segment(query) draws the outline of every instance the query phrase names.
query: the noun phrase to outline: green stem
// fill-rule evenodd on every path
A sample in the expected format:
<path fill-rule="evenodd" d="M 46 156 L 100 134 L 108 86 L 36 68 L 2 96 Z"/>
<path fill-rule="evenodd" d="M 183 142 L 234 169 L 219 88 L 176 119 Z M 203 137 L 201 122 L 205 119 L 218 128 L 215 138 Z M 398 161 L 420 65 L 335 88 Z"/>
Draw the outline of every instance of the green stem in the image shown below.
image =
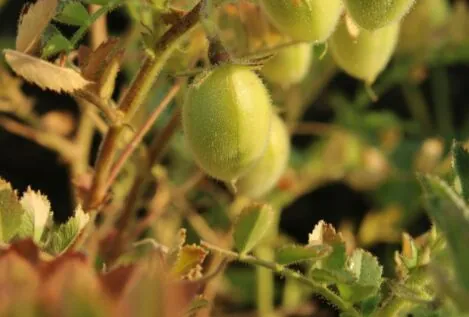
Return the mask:
<path fill-rule="evenodd" d="M 176 24 L 172 27 L 163 35 L 155 46 L 155 55 L 146 58 L 128 90 L 121 101 L 118 112 L 124 115 L 124 122 L 118 121 L 108 132 L 104 139 L 102 149 L 96 163 L 96 169 L 90 194 L 85 205 L 87 210 L 94 208 L 101 203 L 106 194 L 106 185 L 112 166 L 114 157 L 118 147 L 121 132 L 127 122 L 130 122 L 134 114 L 143 102 L 151 89 L 155 80 L 160 73 L 166 62 L 182 40 L 197 24 L 201 6 L 200 2 Z"/>
<path fill-rule="evenodd" d="M 426 135 L 430 134 L 432 130 L 432 126 L 431 119 L 428 112 L 429 108 L 427 104 L 424 96 L 420 89 L 415 85 L 408 82 L 402 85 L 402 90 L 406 101 L 410 111 L 415 119 L 420 123 L 422 131 Z"/>
<path fill-rule="evenodd" d="M 450 85 L 448 75 L 444 67 L 440 66 L 433 69 L 431 80 L 433 97 L 435 106 L 436 118 L 438 129 L 440 133 L 446 137 L 451 137 L 454 135 L 454 131 L 452 122 L 453 118 L 451 103 L 450 98 Z"/>
<path fill-rule="evenodd" d="M 297 281 L 309 287 L 313 293 L 320 295 L 343 312 L 347 313 L 347 316 L 354 317 L 361 317 L 361 314 L 356 310 L 352 304 L 345 301 L 339 296 L 328 288 L 322 284 L 318 283 L 313 280 L 309 279 L 298 272 L 290 269 L 282 265 L 261 259 L 248 255 L 239 254 L 232 251 L 222 249 L 205 241 L 201 241 L 201 246 L 202 246 L 210 250 L 221 254 L 230 259 L 258 267 L 261 267 L 269 269 L 275 273 Z"/>
<path fill-rule="evenodd" d="M 275 291 L 274 278 L 272 271 L 268 269 L 259 266 L 256 267 L 257 285 L 257 311 L 259 316 L 269 316 L 273 315 L 275 309 L 274 304 L 275 296 L 274 289 Z M 274 252 L 270 246 L 265 245 L 257 247 L 255 251 L 256 256 L 265 259 L 270 260 L 274 260 Z"/>
<path fill-rule="evenodd" d="M 99 19 L 103 15 L 115 9 L 120 6 L 125 4 L 126 0 L 113 0 L 108 3 L 91 15 L 84 25 L 83 25 L 75 32 L 70 41 L 70 50 L 76 47 L 78 43 L 86 33 L 89 27 Z"/>

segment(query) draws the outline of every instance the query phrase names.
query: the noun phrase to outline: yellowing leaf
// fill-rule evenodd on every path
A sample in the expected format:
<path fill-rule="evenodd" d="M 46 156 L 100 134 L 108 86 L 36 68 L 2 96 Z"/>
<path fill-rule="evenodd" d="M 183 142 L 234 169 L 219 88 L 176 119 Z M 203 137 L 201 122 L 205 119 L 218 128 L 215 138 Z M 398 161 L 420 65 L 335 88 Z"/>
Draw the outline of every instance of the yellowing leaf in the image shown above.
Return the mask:
<path fill-rule="evenodd" d="M 32 222 L 32 237 L 35 242 L 39 242 L 41 238 L 47 223 L 52 215 L 50 203 L 47 197 L 43 195 L 39 192 L 35 192 L 30 188 L 25 192 L 24 192 L 20 202 L 25 212 L 23 221 Z"/>
<path fill-rule="evenodd" d="M 35 4 L 27 5 L 23 8 L 23 13 L 18 24 L 18 32 L 16 40 L 16 50 L 26 53 L 32 53 L 37 47 L 41 35 L 55 14 L 58 3 L 58 0 L 38 0 Z"/>
<path fill-rule="evenodd" d="M 40 59 L 25 54 L 17 51 L 5 49 L 4 51 L 6 60 L 15 72 L 26 80 L 37 85 L 43 89 L 47 89 L 59 92 L 71 92 L 82 89 L 90 83 L 77 72 L 71 69 L 58 66 Z"/>
<path fill-rule="evenodd" d="M 207 251 L 203 248 L 195 245 L 187 245 L 182 247 L 179 253 L 176 261 L 173 265 L 171 271 L 175 276 L 183 278 L 187 277 L 188 278 L 197 277 L 201 270 L 201 265 L 207 255 Z"/>

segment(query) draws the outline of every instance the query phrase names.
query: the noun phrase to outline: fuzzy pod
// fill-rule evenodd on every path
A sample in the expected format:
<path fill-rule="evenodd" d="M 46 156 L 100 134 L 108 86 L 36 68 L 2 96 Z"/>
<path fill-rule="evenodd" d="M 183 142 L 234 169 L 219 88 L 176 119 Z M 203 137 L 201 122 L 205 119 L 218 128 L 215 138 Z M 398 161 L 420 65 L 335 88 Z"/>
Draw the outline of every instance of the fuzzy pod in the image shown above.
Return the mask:
<path fill-rule="evenodd" d="M 400 20 L 410 9 L 415 1 L 416 0 L 344 0 L 345 5 L 348 12 L 356 23 L 363 28 L 370 30 L 375 30 L 389 25 Z"/>
<path fill-rule="evenodd" d="M 184 134 L 188 145 L 199 167 L 212 177 L 227 182 L 233 183 L 253 165 L 265 152 L 269 136 L 272 117 L 272 108 L 269 94 L 260 78 L 247 67 L 236 65 L 224 65 L 206 74 L 199 76 L 189 90 L 183 108 L 182 114 Z"/>
<path fill-rule="evenodd" d="M 313 54 L 313 45 L 310 43 L 301 43 L 280 49 L 263 67 L 261 70 L 261 74 L 269 81 L 276 84 L 287 87 L 294 84 L 298 83 L 303 80 L 308 73 L 311 65 Z"/>
<path fill-rule="evenodd" d="M 358 34 L 351 34 L 344 19 L 343 19 L 332 36 L 329 41 L 329 46 L 335 61 L 345 72 L 354 77 L 363 80 L 368 84 L 372 84 L 388 63 L 396 47 L 399 33 L 399 24 L 395 23 L 383 28 L 373 31 L 358 28 Z"/>
<path fill-rule="evenodd" d="M 287 129 L 283 121 L 277 115 L 273 115 L 271 132 L 266 151 L 262 157 L 245 175 L 240 178 L 236 184 L 238 194 L 252 198 L 258 198 L 269 192 L 276 184 L 285 170 L 287 165 L 290 153 L 290 141 Z"/>
<path fill-rule="evenodd" d="M 289 36 L 293 39 L 298 41 L 313 42 L 324 42 L 333 33 L 343 9 L 343 5 L 341 0 L 261 0 L 261 5 L 272 23 L 282 32 Z"/>

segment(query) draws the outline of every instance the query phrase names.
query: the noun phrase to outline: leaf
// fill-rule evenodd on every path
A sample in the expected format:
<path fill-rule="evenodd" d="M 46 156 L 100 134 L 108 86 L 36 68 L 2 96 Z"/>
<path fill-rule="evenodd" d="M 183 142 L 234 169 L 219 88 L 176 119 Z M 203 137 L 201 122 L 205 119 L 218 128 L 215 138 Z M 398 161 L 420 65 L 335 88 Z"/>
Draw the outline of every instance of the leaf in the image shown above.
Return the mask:
<path fill-rule="evenodd" d="M 272 221 L 273 213 L 272 209 L 267 205 L 261 205 L 253 204 L 242 211 L 234 227 L 234 240 L 236 248 L 241 254 L 245 254 L 251 251 L 261 239 L 265 236 Z"/>
<path fill-rule="evenodd" d="M 48 243 L 45 249 L 50 253 L 55 255 L 64 252 L 67 248 L 71 246 L 89 220 L 89 215 L 84 213 L 83 209 L 79 205 L 75 211 L 74 216 L 70 218 L 67 222 L 56 227 L 52 229 L 48 238 Z"/>
<path fill-rule="evenodd" d="M 301 246 L 297 245 L 289 245 L 281 248 L 277 250 L 276 255 L 276 262 L 283 265 L 288 265 L 301 262 L 308 261 L 315 261 L 323 258 L 327 256 L 332 252 L 332 248 L 330 246 L 326 245 Z"/>
<path fill-rule="evenodd" d="M 12 190 L 11 184 L 0 178 L 0 242 L 7 243 L 16 236 L 20 228 L 23 215 L 24 211 L 18 199 L 16 191 Z"/>
<path fill-rule="evenodd" d="M 461 193 L 465 201 L 469 201 L 469 153 L 461 144 L 457 142 L 453 142 L 452 149 L 452 165 L 455 173 L 459 180 L 461 187 L 462 192 Z"/>
<path fill-rule="evenodd" d="M 56 54 L 60 52 L 68 50 L 72 45 L 68 39 L 64 36 L 62 34 L 55 26 L 50 25 L 46 31 L 46 38 L 45 44 L 42 51 L 42 57 L 45 58 Z"/>
<path fill-rule="evenodd" d="M 339 284 L 338 288 L 342 297 L 348 301 L 354 302 L 358 302 L 370 297 L 376 295 L 380 288 L 383 279 L 382 278 L 383 269 L 376 258 L 370 253 L 361 249 L 356 249 L 348 262 L 348 270 L 353 274 L 356 280 L 353 284 Z"/>
<path fill-rule="evenodd" d="M 65 24 L 68 24 L 77 26 L 81 26 L 87 23 L 90 17 L 90 16 L 86 8 L 79 1 L 69 0 L 65 5 L 60 7 L 58 11 L 59 11 L 58 15 L 53 19 Z"/>
<path fill-rule="evenodd" d="M 73 92 L 82 89 L 87 85 L 91 83 L 85 79 L 77 72 L 71 69 L 58 66 L 45 61 L 22 53 L 17 51 L 6 49 L 4 51 L 6 60 L 15 72 L 26 80 L 37 85 L 43 89 L 49 89 L 58 92 Z"/>
<path fill-rule="evenodd" d="M 188 308 L 187 309 L 185 316 L 192 316 L 200 310 L 204 308 L 206 308 L 210 306 L 210 302 L 208 301 L 204 298 L 200 296 L 192 300 Z"/>
<path fill-rule="evenodd" d="M 467 247 L 469 244 L 469 210 L 463 199 L 457 195 L 451 187 L 445 182 L 439 178 L 434 176 L 420 176 L 419 179 L 423 188 L 426 210 L 433 219 L 437 227 L 441 230 L 447 241 L 448 248 L 451 252 L 457 277 L 457 279 L 465 290 L 469 290 L 469 272 L 467 269 L 469 266 L 469 250 Z"/>
<path fill-rule="evenodd" d="M 200 277 L 201 265 L 205 258 L 208 253 L 205 249 L 199 246 L 195 245 L 187 245 L 182 247 L 178 255 L 177 259 L 171 268 L 171 273 L 177 277 L 181 278 L 185 278 L 192 279 Z"/>
<path fill-rule="evenodd" d="M 26 5 L 23 7 L 22 14 L 20 17 L 18 25 L 18 33 L 16 39 L 16 50 L 25 53 L 33 53 L 40 41 L 40 36 L 54 16 L 58 4 L 58 0 L 39 0 L 32 4 Z"/>
<path fill-rule="evenodd" d="M 120 64 L 124 51 L 120 45 L 120 41 L 116 38 L 112 38 L 101 44 L 95 51 L 91 52 L 85 47 L 81 46 L 79 50 L 79 62 L 83 77 L 88 80 L 96 83 L 92 87 L 102 99 L 110 99 L 114 90 L 116 77 L 120 68 Z"/>
<path fill-rule="evenodd" d="M 328 245 L 332 249 L 329 255 L 323 259 L 314 263 L 309 272 L 310 276 L 326 283 L 351 283 L 356 279 L 346 268 L 347 258 L 345 242 L 341 234 L 336 232 L 335 228 L 331 225 L 321 220 L 315 227 L 313 231 L 309 236 L 308 246 L 323 245 Z"/>
<path fill-rule="evenodd" d="M 20 235 L 23 237 L 32 237 L 34 242 L 39 243 L 40 241 L 47 223 L 52 219 L 52 215 L 50 203 L 47 197 L 43 195 L 39 192 L 35 192 L 28 187 L 27 191 L 23 193 L 20 203 L 24 210 L 23 219 L 20 231 Z"/>

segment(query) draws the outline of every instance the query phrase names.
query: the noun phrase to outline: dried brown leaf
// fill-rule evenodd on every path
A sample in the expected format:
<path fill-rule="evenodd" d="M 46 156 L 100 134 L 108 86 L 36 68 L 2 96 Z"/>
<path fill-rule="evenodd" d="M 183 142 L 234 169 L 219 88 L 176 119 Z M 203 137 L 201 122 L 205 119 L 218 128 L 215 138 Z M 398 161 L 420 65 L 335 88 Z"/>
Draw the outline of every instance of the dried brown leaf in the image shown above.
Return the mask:
<path fill-rule="evenodd" d="M 48 89 L 57 92 L 66 92 L 70 93 L 82 89 L 90 83 L 77 72 L 71 69 L 58 66 L 40 59 L 25 54 L 17 51 L 5 49 L 4 51 L 6 60 L 15 72 L 26 80 L 35 84 L 44 89 Z"/>
<path fill-rule="evenodd" d="M 16 50 L 25 53 L 33 53 L 39 43 L 41 35 L 55 14 L 58 3 L 58 0 L 39 0 L 32 4 L 28 4 L 24 6 L 18 24 L 18 32 L 16 40 Z"/>
<path fill-rule="evenodd" d="M 100 97 L 104 99 L 110 99 L 114 90 L 117 74 L 120 68 L 120 64 L 123 54 L 123 49 L 119 44 L 119 40 L 115 38 L 112 38 L 101 44 L 96 50 L 92 52 L 87 48 L 82 46 L 79 50 L 79 63 L 83 77 L 96 83 L 93 88 Z"/>

